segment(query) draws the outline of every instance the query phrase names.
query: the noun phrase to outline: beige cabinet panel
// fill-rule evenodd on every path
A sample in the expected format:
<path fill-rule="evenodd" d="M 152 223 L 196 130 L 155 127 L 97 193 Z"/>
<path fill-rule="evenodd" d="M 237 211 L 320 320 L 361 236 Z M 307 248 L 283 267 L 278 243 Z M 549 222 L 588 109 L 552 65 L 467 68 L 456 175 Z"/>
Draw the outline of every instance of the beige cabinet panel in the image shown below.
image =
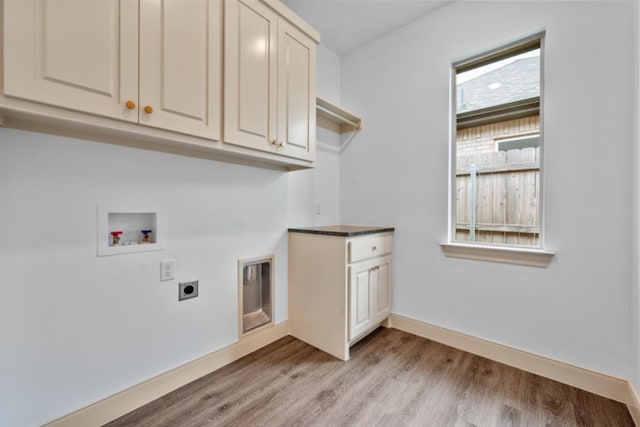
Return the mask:
<path fill-rule="evenodd" d="M 4 6 L 5 41 L 4 74 L 4 91 L 7 95 L 98 115 L 105 116 L 212 139 L 220 139 L 221 98 L 222 0 L 191 0 L 186 2 L 177 0 L 94 0 L 6 0 Z"/>
<path fill-rule="evenodd" d="M 83 0 L 5 0 L 3 22 L 4 34 L 4 94 L 10 96 L 129 121 L 138 121 L 137 114 L 124 106 L 128 100 L 137 102 L 138 88 L 138 7 L 135 1 L 96 0 L 90 2 Z"/>
<path fill-rule="evenodd" d="M 374 287 L 376 293 L 375 300 L 375 307 L 374 320 L 378 322 L 383 320 L 388 317 L 391 312 L 391 257 L 387 256 L 379 259 L 376 263 L 374 282 L 375 282 Z"/>
<path fill-rule="evenodd" d="M 277 38 L 277 15 L 258 0 L 233 0 L 225 2 L 225 142 L 266 151 L 275 151 L 275 145 L 271 143 L 277 139 L 277 124 L 276 120 L 277 98 L 276 94 L 277 60 L 275 53 Z"/>
<path fill-rule="evenodd" d="M 350 320 L 349 339 L 354 340 L 374 328 L 390 315 L 391 289 L 391 256 L 378 257 L 351 265 L 350 272 L 349 292 Z M 371 242 L 376 239 L 366 239 Z"/>
<path fill-rule="evenodd" d="M 2 41 L 0 108 L 5 126 L 226 161 L 284 168 L 291 170 L 312 167 L 315 155 L 315 122 L 316 46 L 320 35 L 278 0 L 0 0 Z"/>
<path fill-rule="evenodd" d="M 382 237 L 374 237 L 366 239 L 361 239 L 352 241 L 349 246 L 349 262 L 353 263 L 373 257 L 385 255 L 391 253 L 392 247 L 392 236 L 384 236 Z"/>
<path fill-rule="evenodd" d="M 370 328 L 373 321 L 373 310 L 372 301 L 373 297 L 372 268 L 373 264 L 370 262 L 364 262 L 350 268 L 349 297 L 349 304 L 350 308 L 349 313 L 349 340 L 353 339 L 365 332 Z"/>
<path fill-rule="evenodd" d="M 278 141 L 283 143 L 279 148 L 279 153 L 302 159 L 313 160 L 315 149 L 315 127 L 316 71 L 316 45 L 307 36 L 292 25 L 282 19 L 279 24 L 278 52 L 279 56 L 278 71 L 278 94 L 279 106 L 278 110 L 279 130 Z"/>
<path fill-rule="evenodd" d="M 315 41 L 259 0 L 230 0 L 225 5 L 225 143 L 243 146 L 313 162 L 315 155 L 316 45 Z"/>
<path fill-rule="evenodd" d="M 216 140 L 220 138 L 221 78 L 220 66 L 222 43 L 221 21 L 222 7 L 221 0 L 140 0 L 140 75 L 139 120 L 141 124 Z"/>

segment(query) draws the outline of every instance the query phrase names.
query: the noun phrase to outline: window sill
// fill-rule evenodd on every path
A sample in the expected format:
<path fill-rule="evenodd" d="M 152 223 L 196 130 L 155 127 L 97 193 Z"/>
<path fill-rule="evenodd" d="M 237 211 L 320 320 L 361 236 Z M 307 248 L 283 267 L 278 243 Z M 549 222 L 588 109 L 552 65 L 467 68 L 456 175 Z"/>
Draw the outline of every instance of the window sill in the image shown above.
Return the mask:
<path fill-rule="evenodd" d="M 440 243 L 441 247 L 444 253 L 447 257 L 452 257 L 505 263 L 539 267 L 547 267 L 556 253 L 539 249 L 534 249 L 507 247 L 457 243 Z"/>

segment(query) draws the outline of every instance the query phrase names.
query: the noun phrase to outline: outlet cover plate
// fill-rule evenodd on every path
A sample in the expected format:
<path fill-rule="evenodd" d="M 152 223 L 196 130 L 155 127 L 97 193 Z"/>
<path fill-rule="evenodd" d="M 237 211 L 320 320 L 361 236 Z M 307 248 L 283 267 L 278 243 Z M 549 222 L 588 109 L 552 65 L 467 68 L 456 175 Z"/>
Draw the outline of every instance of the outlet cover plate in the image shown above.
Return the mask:
<path fill-rule="evenodd" d="M 175 259 L 168 259 L 164 260 L 161 260 L 160 265 L 160 280 L 163 281 L 173 280 L 175 277 Z"/>
<path fill-rule="evenodd" d="M 194 298 L 198 296 L 198 287 L 199 283 L 198 280 L 193 281 L 180 283 L 179 284 L 179 301 Z"/>

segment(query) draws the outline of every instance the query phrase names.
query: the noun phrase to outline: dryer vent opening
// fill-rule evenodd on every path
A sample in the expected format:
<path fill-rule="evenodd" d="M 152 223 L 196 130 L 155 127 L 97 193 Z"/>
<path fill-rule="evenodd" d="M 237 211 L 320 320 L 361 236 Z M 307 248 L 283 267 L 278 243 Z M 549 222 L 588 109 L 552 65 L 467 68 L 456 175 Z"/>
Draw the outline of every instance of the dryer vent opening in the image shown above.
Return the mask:
<path fill-rule="evenodd" d="M 273 319 L 273 303 L 272 299 L 273 291 L 273 257 L 264 257 L 264 258 L 240 261 L 239 264 L 239 283 L 240 287 L 239 294 L 241 314 L 241 321 L 240 330 L 242 335 L 255 330 L 261 327 L 272 323 Z"/>

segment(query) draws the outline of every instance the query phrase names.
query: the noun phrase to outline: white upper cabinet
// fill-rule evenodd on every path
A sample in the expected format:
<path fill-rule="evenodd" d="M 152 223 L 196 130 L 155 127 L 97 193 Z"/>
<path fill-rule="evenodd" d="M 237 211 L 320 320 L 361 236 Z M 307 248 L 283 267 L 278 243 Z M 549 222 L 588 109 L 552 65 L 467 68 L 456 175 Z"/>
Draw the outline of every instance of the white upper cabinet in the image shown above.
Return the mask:
<path fill-rule="evenodd" d="M 225 142 L 261 150 L 273 150 L 274 146 L 269 144 L 277 140 L 277 96 L 276 92 L 277 62 L 276 54 L 277 30 L 277 15 L 259 0 L 232 0 L 226 2 L 225 13 Z"/>
<path fill-rule="evenodd" d="M 320 35 L 278 0 L 0 0 L 2 11 L 2 54 L 0 100 L 0 119 L 3 126 L 32 130 L 234 162 L 296 169 L 313 167 L 315 154 L 316 45 Z"/>
<path fill-rule="evenodd" d="M 231 0 L 225 4 L 225 133 L 224 142 L 310 161 L 315 158 L 316 41 L 282 17 L 278 15 L 261 0 Z"/>
<path fill-rule="evenodd" d="M 58 0 L 54 2 L 42 0 L 4 0 L 4 94 L 12 96 L 122 120 L 138 121 L 137 112 L 126 108 L 127 101 L 137 102 L 138 93 L 138 1 L 92 0 Z"/>
<path fill-rule="evenodd" d="M 278 148 L 280 153 L 289 156 L 312 161 L 315 154 L 316 115 L 315 111 L 316 93 L 316 44 L 307 36 L 288 22 L 281 19 L 278 26 L 278 120 Z"/>
<path fill-rule="evenodd" d="M 222 0 L 91 0 L 6 0 L 4 18 L 5 29 L 4 94 L 98 115 L 140 123 L 145 125 L 215 140 L 220 139 L 222 19 Z"/>
<path fill-rule="evenodd" d="M 141 124 L 216 140 L 220 139 L 221 101 L 221 60 L 222 38 L 221 24 L 222 0 L 140 0 L 140 47 L 139 120 Z"/>

